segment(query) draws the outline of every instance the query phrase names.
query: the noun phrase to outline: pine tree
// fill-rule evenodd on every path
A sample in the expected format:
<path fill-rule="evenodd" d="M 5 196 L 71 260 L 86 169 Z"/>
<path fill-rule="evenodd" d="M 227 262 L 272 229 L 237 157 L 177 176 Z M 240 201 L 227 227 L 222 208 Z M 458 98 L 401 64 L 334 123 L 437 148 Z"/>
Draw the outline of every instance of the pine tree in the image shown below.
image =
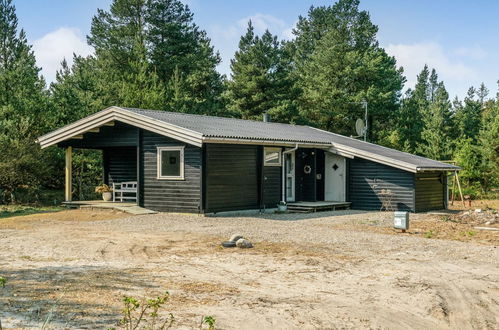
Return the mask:
<path fill-rule="evenodd" d="M 457 144 L 454 155 L 454 159 L 458 165 L 462 168 L 459 175 L 465 188 L 470 188 L 476 191 L 480 190 L 480 183 L 483 177 L 482 168 L 482 156 L 480 152 L 480 148 L 469 138 L 462 138 Z"/>
<path fill-rule="evenodd" d="M 150 72 L 146 57 L 146 51 L 142 40 L 137 38 L 132 51 L 133 56 L 129 64 L 130 68 L 129 71 L 124 73 L 124 79 L 119 87 L 117 97 L 124 106 L 151 109 L 160 109 L 164 108 L 165 100 L 165 90 L 154 71 Z"/>
<path fill-rule="evenodd" d="M 294 32 L 296 36 L 294 51 L 297 70 L 297 84 L 301 91 L 301 96 L 298 101 L 301 115 L 309 124 L 340 133 L 349 135 L 353 133 L 353 124 L 357 118 L 364 118 L 364 110 L 359 103 L 365 100 L 369 105 L 370 124 L 370 140 L 376 141 L 385 139 L 391 131 L 396 117 L 401 90 L 404 79 L 393 57 L 388 56 L 378 43 L 376 36 L 378 29 L 371 21 L 368 12 L 359 10 L 359 0 L 341 0 L 330 7 L 311 8 L 307 18 L 301 17 Z"/>
<path fill-rule="evenodd" d="M 0 0 L 0 155 L 0 189 L 3 193 L 3 197 L 13 202 L 16 190 L 22 187 L 31 191 L 35 191 L 43 179 L 42 173 L 48 166 L 42 166 L 44 158 L 35 142 L 36 136 L 44 130 L 46 126 L 47 96 L 44 90 L 45 82 L 39 75 L 40 70 L 36 65 L 35 57 L 23 30 L 18 31 L 18 24 L 14 7 L 11 0 Z"/>
<path fill-rule="evenodd" d="M 413 95 L 412 95 L 414 103 L 415 104 L 421 117 L 428 110 L 431 103 L 432 94 L 431 96 L 432 85 L 436 85 L 436 81 L 430 82 L 430 73 L 429 69 L 426 64 L 423 69 L 417 77 L 417 81 L 415 86 Z M 432 73 L 432 79 L 435 80 L 435 77 Z M 421 126 L 421 131 L 423 128 Z M 431 71 L 434 73 L 434 70 Z"/>
<path fill-rule="evenodd" d="M 482 108 L 482 102 L 480 99 L 476 99 L 477 93 L 475 88 L 471 87 L 468 91 L 467 95 L 464 100 L 464 104 L 460 107 L 456 109 L 455 117 L 460 136 L 460 139 L 471 139 L 472 143 L 476 144 L 479 132 L 481 128 Z"/>
<path fill-rule="evenodd" d="M 479 98 L 483 104 L 484 109 L 481 128 L 478 135 L 479 151 L 482 156 L 481 177 L 482 187 L 485 192 L 489 191 L 492 187 L 499 187 L 499 97 L 495 100 L 484 101 L 487 93 L 482 93 L 487 89 L 483 84 L 480 88 L 482 96 L 484 94 L 485 96 Z"/>
<path fill-rule="evenodd" d="M 414 153 L 421 140 L 421 133 L 423 129 L 423 120 L 415 96 L 415 91 L 409 88 L 402 99 L 397 122 L 397 140 L 394 145 L 405 152 Z"/>
<path fill-rule="evenodd" d="M 240 38 L 239 48 L 231 62 L 231 79 L 228 84 L 229 109 L 240 115 L 243 119 L 261 119 L 263 112 L 271 115 L 273 121 L 292 122 L 296 120 L 296 112 L 289 100 L 288 88 L 292 85 L 287 80 L 288 75 L 286 61 L 280 42 L 267 30 L 261 37 L 256 35 L 251 21 L 250 21 L 245 35 Z"/>
<path fill-rule="evenodd" d="M 109 13 L 99 8 L 97 14 L 92 18 L 91 32 L 87 38 L 88 44 L 94 47 L 96 56 L 99 61 L 105 62 L 106 68 L 108 72 L 118 76 L 130 71 L 130 67 L 134 61 L 134 50 L 137 40 L 142 43 L 145 43 L 146 9 L 146 4 L 147 0 L 114 0 L 111 5 Z"/>
<path fill-rule="evenodd" d="M 108 105 L 104 103 L 105 85 L 99 80 L 100 76 L 97 71 L 97 65 L 95 57 L 91 56 L 86 57 L 74 56 L 73 61 L 73 65 L 69 67 L 67 61 L 63 60 L 61 64 L 61 68 L 56 74 L 56 80 L 51 85 L 49 90 L 51 97 L 52 105 L 55 111 L 51 112 L 50 121 L 51 128 L 58 128 L 101 110 Z"/>
<path fill-rule="evenodd" d="M 446 160 L 450 159 L 451 153 L 450 139 L 449 138 L 450 125 L 451 105 L 449 100 L 449 96 L 442 81 L 439 83 L 431 83 L 431 103 L 428 108 L 423 114 L 423 129 L 421 133 L 421 138 L 422 142 L 417 147 L 418 153 L 432 159 L 441 160 Z M 435 81 L 438 79 L 435 72 Z"/>
<path fill-rule="evenodd" d="M 172 111 L 187 111 L 195 113 L 218 114 L 223 112 L 221 97 L 223 90 L 223 77 L 215 70 L 220 61 L 220 56 L 215 53 L 205 32 L 199 29 L 193 22 L 193 16 L 188 7 L 177 0 L 114 0 L 109 12 L 99 10 L 92 22 L 91 34 L 88 39 L 90 45 L 94 46 L 99 65 L 110 83 L 110 95 L 121 96 L 113 102 L 121 105 L 125 101 L 130 104 L 132 97 L 123 93 L 127 90 L 139 97 L 146 97 L 148 92 L 154 100 L 156 94 L 164 91 L 163 101 L 153 100 L 139 102 Z M 150 89 L 141 96 L 136 94 L 145 88 Z M 182 86 L 183 91 L 168 88 L 178 88 Z M 148 75 L 151 81 L 146 83 Z"/>

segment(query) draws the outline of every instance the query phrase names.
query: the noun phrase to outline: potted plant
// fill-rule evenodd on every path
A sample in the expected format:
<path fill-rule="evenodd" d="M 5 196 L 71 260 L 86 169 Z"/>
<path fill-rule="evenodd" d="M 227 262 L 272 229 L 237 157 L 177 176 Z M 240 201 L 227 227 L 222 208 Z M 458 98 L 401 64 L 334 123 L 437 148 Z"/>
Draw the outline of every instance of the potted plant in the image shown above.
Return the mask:
<path fill-rule="evenodd" d="M 282 201 L 280 201 L 277 205 L 278 211 L 281 212 L 285 212 L 287 210 L 287 206 L 286 202 Z"/>
<path fill-rule="evenodd" d="M 101 184 L 95 188 L 95 192 L 98 193 L 102 194 L 102 197 L 104 201 L 111 201 L 112 197 L 112 188 L 105 184 Z"/>

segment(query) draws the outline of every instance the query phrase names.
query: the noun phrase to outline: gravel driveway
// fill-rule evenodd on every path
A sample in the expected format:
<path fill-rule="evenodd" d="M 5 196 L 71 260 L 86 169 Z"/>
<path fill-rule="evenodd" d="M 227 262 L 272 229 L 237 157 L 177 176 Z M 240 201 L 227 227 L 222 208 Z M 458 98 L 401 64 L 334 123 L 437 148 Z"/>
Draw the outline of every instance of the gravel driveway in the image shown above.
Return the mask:
<path fill-rule="evenodd" d="M 102 220 L 90 214 L 85 222 L 75 215 L 88 211 L 64 211 L 57 219 L 50 215 L 28 220 L 20 227 L 2 227 L 0 221 L 0 276 L 8 278 L 8 285 L 0 294 L 0 316 L 5 326 L 38 327 L 51 314 L 50 323 L 53 328 L 107 328 L 116 325 L 120 318 L 121 296 L 151 297 L 168 290 L 172 296 L 166 310 L 175 314 L 177 328 L 197 328 L 202 315 L 214 315 L 219 329 L 291 329 L 336 328 L 497 329 L 499 325 L 499 252 L 495 243 L 486 245 L 438 239 L 430 239 L 408 234 L 385 234 L 366 229 L 390 228 L 392 213 L 344 211 L 311 214 L 216 217 L 175 214 L 158 214 Z M 254 249 L 222 249 L 218 243 L 236 233 L 244 235 L 254 243 Z M 412 220 L 424 220 L 427 215 L 411 215 Z"/>

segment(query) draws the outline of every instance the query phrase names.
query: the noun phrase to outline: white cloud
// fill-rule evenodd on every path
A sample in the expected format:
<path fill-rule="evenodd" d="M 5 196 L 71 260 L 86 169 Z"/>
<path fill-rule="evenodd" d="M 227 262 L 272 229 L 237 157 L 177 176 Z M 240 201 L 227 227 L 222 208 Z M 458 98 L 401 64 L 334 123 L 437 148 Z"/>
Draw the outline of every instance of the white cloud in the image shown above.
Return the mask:
<path fill-rule="evenodd" d="M 447 81 L 452 80 L 464 82 L 468 82 L 476 78 L 477 74 L 473 69 L 462 62 L 455 60 L 445 52 L 442 46 L 435 42 L 423 42 L 412 44 L 391 44 L 386 47 L 387 53 L 395 57 L 399 66 L 404 67 L 404 73 L 408 80 L 406 86 L 413 87 L 417 76 L 426 63 L 431 68 L 435 68 L 441 80 Z"/>
<path fill-rule="evenodd" d="M 293 26 L 286 29 L 282 31 L 282 38 L 285 40 L 290 40 L 294 39 L 294 37 L 293 30 L 295 26 L 294 24 Z"/>
<path fill-rule="evenodd" d="M 487 57 L 488 55 L 487 51 L 486 51 L 482 48 L 479 46 L 475 46 L 473 47 L 462 47 L 458 48 L 455 50 L 455 54 L 462 57 L 467 57 L 474 60 L 481 60 Z"/>
<path fill-rule="evenodd" d="M 239 27 L 243 30 L 245 30 L 247 26 L 248 21 L 251 20 L 256 32 L 260 34 L 267 30 L 267 29 L 274 33 L 283 31 L 286 27 L 286 23 L 282 20 L 274 16 L 266 14 L 256 13 L 258 14 L 253 15 L 240 19 L 237 23 Z"/>
<path fill-rule="evenodd" d="M 37 64 L 42 68 L 41 72 L 47 81 L 49 83 L 55 80 L 56 71 L 60 68 L 60 64 L 64 58 L 65 58 L 71 66 L 73 59 L 73 53 L 79 55 L 85 56 L 89 55 L 93 52 L 93 48 L 87 44 L 85 38 L 79 29 L 63 27 L 49 33 L 33 42 L 33 49 L 37 60 Z"/>

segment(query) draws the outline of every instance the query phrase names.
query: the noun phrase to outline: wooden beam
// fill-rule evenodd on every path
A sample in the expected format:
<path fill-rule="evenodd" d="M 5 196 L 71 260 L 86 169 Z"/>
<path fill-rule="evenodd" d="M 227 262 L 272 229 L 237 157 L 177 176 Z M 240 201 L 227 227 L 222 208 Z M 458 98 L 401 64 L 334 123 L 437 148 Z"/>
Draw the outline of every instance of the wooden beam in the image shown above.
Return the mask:
<path fill-rule="evenodd" d="M 71 137 L 71 139 L 82 139 L 85 137 L 82 135 L 78 135 Z"/>
<path fill-rule="evenodd" d="M 460 183 L 459 178 L 456 170 L 456 179 L 460 195 L 463 206 L 464 207 L 466 207 L 464 199 L 463 194 Z"/>
<path fill-rule="evenodd" d="M 65 201 L 68 202 L 72 201 L 72 147 L 70 146 L 66 148 L 65 159 Z"/>
<path fill-rule="evenodd" d="M 98 127 L 96 128 L 94 128 L 87 131 L 89 133 L 96 133 L 100 132 L 100 128 Z"/>
<path fill-rule="evenodd" d="M 113 121 L 106 123 L 101 126 L 115 126 L 115 122 Z"/>

